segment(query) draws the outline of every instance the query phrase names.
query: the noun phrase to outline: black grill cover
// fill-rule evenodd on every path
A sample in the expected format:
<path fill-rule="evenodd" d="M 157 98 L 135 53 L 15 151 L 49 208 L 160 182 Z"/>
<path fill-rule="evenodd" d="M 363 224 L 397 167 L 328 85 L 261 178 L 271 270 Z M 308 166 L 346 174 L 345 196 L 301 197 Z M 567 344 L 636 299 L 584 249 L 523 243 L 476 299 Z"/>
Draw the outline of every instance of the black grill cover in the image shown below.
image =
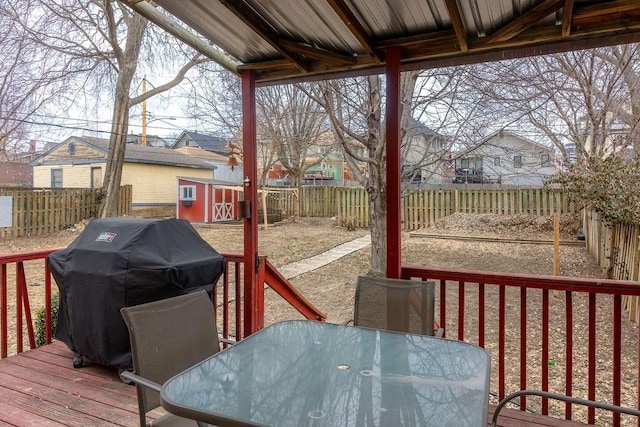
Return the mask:
<path fill-rule="evenodd" d="M 158 220 L 117 217 L 93 220 L 67 248 L 52 253 L 49 257 L 49 265 L 60 292 L 60 305 L 55 337 L 63 342 L 73 351 L 95 362 L 109 366 L 128 368 L 132 366 L 128 331 L 120 313 L 120 308 L 166 298 L 205 288 L 209 293 L 225 269 L 224 258 L 204 241 L 188 221 L 174 219 Z"/>

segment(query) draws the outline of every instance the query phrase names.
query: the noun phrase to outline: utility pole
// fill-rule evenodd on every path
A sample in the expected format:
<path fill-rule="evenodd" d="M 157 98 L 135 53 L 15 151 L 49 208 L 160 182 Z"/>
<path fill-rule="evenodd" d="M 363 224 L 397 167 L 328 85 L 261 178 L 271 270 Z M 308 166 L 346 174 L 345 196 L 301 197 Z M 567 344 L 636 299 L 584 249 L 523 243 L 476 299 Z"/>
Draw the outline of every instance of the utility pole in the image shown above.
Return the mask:
<path fill-rule="evenodd" d="M 146 100 L 142 100 L 142 132 L 141 143 L 142 147 L 147 145 L 146 136 L 147 114 L 146 109 Z M 146 92 L 146 78 L 143 78 L 142 83 L 142 94 L 144 95 Z"/>

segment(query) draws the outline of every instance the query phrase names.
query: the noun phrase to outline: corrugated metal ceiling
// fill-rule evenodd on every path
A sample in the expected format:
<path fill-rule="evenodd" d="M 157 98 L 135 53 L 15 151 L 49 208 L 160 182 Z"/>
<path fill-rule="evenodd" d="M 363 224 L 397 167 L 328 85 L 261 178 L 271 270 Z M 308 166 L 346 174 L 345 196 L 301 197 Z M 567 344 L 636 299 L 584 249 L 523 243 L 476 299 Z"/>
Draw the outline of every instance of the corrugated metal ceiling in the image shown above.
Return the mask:
<path fill-rule="evenodd" d="M 328 76 L 334 74 L 377 72 L 383 63 L 386 47 L 401 48 L 403 66 L 417 68 L 472 62 L 636 41 L 640 41 L 640 0 L 630 0 L 306 0 L 155 0 L 158 5 L 231 57 L 242 68 L 255 68 L 258 82 Z M 139 13 L 146 13 L 139 0 L 124 0 Z M 155 22 L 154 16 L 147 14 Z"/>

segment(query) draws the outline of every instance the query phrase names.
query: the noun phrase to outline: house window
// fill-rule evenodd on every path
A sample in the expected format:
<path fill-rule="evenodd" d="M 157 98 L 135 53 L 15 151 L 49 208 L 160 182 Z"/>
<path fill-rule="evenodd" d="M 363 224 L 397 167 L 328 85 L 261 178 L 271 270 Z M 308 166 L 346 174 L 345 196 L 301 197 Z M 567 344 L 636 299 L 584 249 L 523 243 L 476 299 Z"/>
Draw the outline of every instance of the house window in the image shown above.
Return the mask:
<path fill-rule="evenodd" d="M 494 166 L 500 167 L 500 157 L 495 157 L 494 160 Z"/>
<path fill-rule="evenodd" d="M 521 155 L 517 155 L 513 157 L 514 167 L 515 168 L 521 168 L 522 166 L 522 157 Z"/>
<path fill-rule="evenodd" d="M 102 171 L 101 167 L 91 167 L 91 188 L 98 188 L 102 187 Z"/>
<path fill-rule="evenodd" d="M 180 200 L 196 200 L 196 186 L 194 185 L 181 185 L 179 191 L 180 196 Z"/>
<path fill-rule="evenodd" d="M 52 169 L 51 172 L 51 188 L 62 188 L 63 186 L 63 170 L 61 169 Z"/>
<path fill-rule="evenodd" d="M 549 154 L 542 154 L 541 157 L 541 166 L 545 167 L 546 166 L 550 166 L 550 158 Z"/>
<path fill-rule="evenodd" d="M 465 169 L 469 169 L 469 160 L 468 158 L 464 158 L 462 159 L 461 160 L 461 168 Z"/>
<path fill-rule="evenodd" d="M 76 150 L 76 146 L 75 143 L 69 143 L 68 147 L 68 151 L 71 155 L 75 154 Z"/>

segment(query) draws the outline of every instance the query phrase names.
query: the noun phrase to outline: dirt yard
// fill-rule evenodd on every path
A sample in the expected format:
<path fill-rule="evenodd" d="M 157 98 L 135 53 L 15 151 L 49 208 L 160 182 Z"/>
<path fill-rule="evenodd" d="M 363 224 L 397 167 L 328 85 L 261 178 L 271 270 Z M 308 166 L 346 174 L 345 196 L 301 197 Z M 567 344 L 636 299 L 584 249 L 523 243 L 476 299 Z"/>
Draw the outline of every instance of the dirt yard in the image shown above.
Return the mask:
<path fill-rule="evenodd" d="M 553 237 L 553 222 L 551 217 L 472 215 L 457 214 L 439 221 L 436 226 L 423 231 L 432 237 L 415 237 L 403 232 L 402 241 L 403 264 L 500 272 L 553 275 L 553 245 L 467 241 L 438 238 L 432 235 L 451 235 L 551 241 Z M 342 243 L 367 234 L 367 230 L 348 231 L 331 219 L 305 218 L 299 223 L 288 222 L 259 231 L 259 251 L 278 266 L 312 256 Z M 327 321 L 340 322 L 352 316 L 356 278 L 368 271 L 370 252 L 368 247 L 326 266 L 292 279 L 292 283 L 306 298 L 327 315 Z M 554 363 L 549 366 L 551 390 L 564 392 L 564 296 L 551 299 L 550 357 Z M 531 291 L 528 295 L 528 313 L 529 333 L 527 358 L 531 372 L 526 385 L 530 388 L 540 388 L 540 373 L 541 341 L 539 328 L 541 316 L 541 291 Z M 586 323 L 585 300 L 574 297 L 574 394 L 586 397 L 586 328 L 579 326 Z M 638 348 L 636 326 L 624 319 L 623 336 L 629 337 L 623 347 L 623 403 L 633 407 L 636 400 Z M 519 372 L 519 292 L 507 291 L 507 318 L 512 319 L 507 331 L 507 391 L 521 388 L 508 378 L 516 378 Z M 598 348 L 598 396 L 611 396 L 610 355 L 611 306 L 606 299 L 603 310 L 598 310 L 598 335 L 606 337 Z M 83 230 L 84 223 L 51 236 L 0 240 L 0 253 L 7 253 L 66 246 Z M 567 276 L 602 278 L 602 271 L 582 246 L 561 245 L 560 250 L 560 275 Z M 220 252 L 241 252 L 243 244 L 242 227 L 230 225 L 195 226 L 204 239 Z M 497 331 L 497 293 L 487 290 L 487 348 L 492 354 L 493 372 L 497 373 L 497 344 L 494 339 Z M 286 319 L 300 318 L 299 314 L 272 292 L 266 292 L 266 324 Z M 471 342 L 477 341 L 477 287 L 469 286 L 466 295 L 465 339 Z M 560 239 L 576 242 L 576 234 L 581 226 L 578 216 L 562 216 Z M 33 305 L 43 304 L 43 287 L 39 278 L 28 280 L 30 297 Z M 455 304 L 459 295 L 455 286 L 448 286 L 448 319 L 456 316 Z M 451 320 L 444 326 L 450 336 L 456 337 L 457 324 Z M 575 419 L 583 421 L 586 413 L 577 409 Z M 27 268 L 28 273 L 41 270 L 41 263 Z M 563 407 L 551 404 L 552 410 L 562 414 Z M 537 402 L 531 398 L 529 406 L 537 407 Z M 497 383 L 492 383 L 492 390 L 497 391 Z M 9 303 L 15 299 L 9 295 Z"/>

